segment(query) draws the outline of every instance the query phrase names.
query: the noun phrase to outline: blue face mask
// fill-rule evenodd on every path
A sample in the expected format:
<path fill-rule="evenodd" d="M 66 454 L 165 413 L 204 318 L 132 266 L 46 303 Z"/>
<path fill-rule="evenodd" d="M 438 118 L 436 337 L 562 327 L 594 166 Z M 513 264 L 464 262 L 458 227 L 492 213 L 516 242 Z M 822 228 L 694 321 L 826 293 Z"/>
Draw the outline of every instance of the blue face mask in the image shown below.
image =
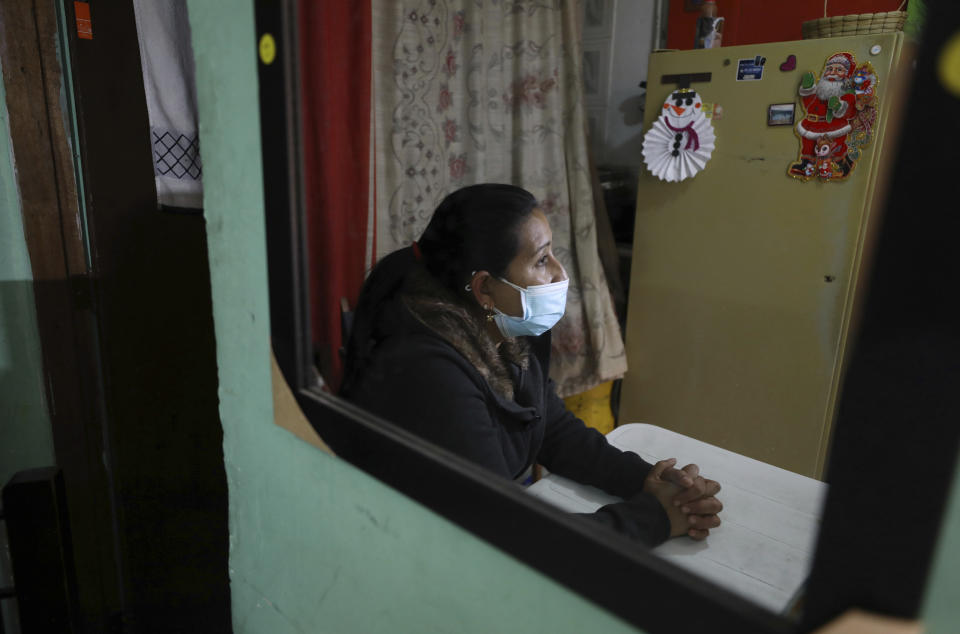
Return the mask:
<path fill-rule="evenodd" d="M 522 288 L 500 277 L 500 280 L 519 291 L 523 308 L 523 317 L 509 316 L 494 307 L 494 320 L 504 337 L 529 336 L 538 336 L 551 329 L 564 315 L 569 278 L 559 282 Z"/>

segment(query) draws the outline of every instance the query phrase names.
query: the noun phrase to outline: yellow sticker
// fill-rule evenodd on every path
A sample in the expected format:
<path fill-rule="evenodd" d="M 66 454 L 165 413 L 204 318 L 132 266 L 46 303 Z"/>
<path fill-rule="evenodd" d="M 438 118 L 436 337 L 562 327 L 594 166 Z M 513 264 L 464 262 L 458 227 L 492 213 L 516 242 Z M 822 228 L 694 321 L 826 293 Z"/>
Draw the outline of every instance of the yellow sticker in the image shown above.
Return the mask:
<path fill-rule="evenodd" d="M 941 82 L 944 88 L 955 96 L 960 97 L 960 32 L 953 35 L 940 52 L 938 63 L 938 74 Z"/>
<path fill-rule="evenodd" d="M 267 33 L 260 38 L 259 45 L 259 54 L 262 61 L 265 65 L 271 64 L 274 60 L 276 56 L 276 46 L 275 41 L 272 35 Z"/>

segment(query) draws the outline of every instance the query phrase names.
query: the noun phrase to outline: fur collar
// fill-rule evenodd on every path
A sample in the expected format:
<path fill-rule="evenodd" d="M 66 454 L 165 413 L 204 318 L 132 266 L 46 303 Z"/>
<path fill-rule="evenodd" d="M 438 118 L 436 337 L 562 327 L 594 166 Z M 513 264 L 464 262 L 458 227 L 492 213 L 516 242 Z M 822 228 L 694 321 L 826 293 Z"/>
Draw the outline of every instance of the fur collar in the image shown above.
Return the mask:
<path fill-rule="evenodd" d="M 529 364 L 529 346 L 523 338 L 508 338 L 497 347 L 486 329 L 484 319 L 480 311 L 473 311 L 455 297 L 421 266 L 415 266 L 407 276 L 402 292 L 403 303 L 415 318 L 452 346 L 472 364 L 495 392 L 510 401 L 514 400 L 514 385 L 508 363 L 512 362 L 527 370 Z"/>

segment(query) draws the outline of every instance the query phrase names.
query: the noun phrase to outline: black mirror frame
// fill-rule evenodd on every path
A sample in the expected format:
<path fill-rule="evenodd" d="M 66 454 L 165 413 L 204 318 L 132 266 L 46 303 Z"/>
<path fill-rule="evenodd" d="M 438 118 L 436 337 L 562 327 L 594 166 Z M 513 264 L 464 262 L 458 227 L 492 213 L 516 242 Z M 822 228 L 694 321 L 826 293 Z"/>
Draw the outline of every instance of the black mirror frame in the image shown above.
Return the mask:
<path fill-rule="evenodd" d="M 258 63 L 272 338 L 277 361 L 312 426 L 335 447 L 344 434 L 368 446 L 388 449 L 416 466 L 401 472 L 347 455 L 352 463 L 407 496 L 644 631 L 784 633 L 814 629 L 851 606 L 906 618 L 916 618 L 952 476 L 960 430 L 948 412 L 960 412 L 960 403 L 951 402 L 945 413 L 943 395 L 958 378 L 941 355 L 931 355 L 924 316 L 910 329 L 892 361 L 907 365 L 918 386 L 934 386 L 923 401 L 919 390 L 908 390 L 883 410 L 864 406 L 876 394 L 891 394 L 903 389 L 903 376 L 890 370 L 888 329 L 902 327 L 904 315 L 882 312 L 890 295 L 902 287 L 904 276 L 923 274 L 905 256 L 928 245 L 899 240 L 888 226 L 917 226 L 911 182 L 919 169 L 906 151 L 896 158 L 893 182 L 861 326 L 841 400 L 828 476 L 831 485 L 802 620 L 796 621 L 772 613 L 719 586 L 674 567 L 613 532 L 601 531 L 526 494 L 511 483 L 493 480 L 478 467 L 313 386 L 301 167 L 296 0 L 256 0 L 256 43 L 267 33 L 276 40 L 277 58 L 271 64 Z M 913 94 L 928 99 L 949 99 L 935 79 L 934 56 L 960 20 L 960 7 L 941 0 L 928 2 L 928 29 Z M 923 492 L 895 466 L 904 446 L 903 414 L 907 410 L 913 421 L 934 420 L 926 434 L 911 426 L 911 455 L 923 455 L 932 466 Z M 947 162 L 921 171 L 932 184 L 929 201 L 948 191 L 951 182 Z M 898 509 L 925 508 L 924 522 L 911 518 L 882 525 L 887 514 L 882 500 Z M 938 315 L 958 316 L 946 307 L 947 297 L 936 295 L 923 307 Z M 960 355 L 957 333 L 943 330 L 935 344 Z M 903 130 L 904 147 L 921 125 L 908 115 Z M 955 102 L 956 120 L 946 125 L 960 139 L 960 102 Z M 941 284 L 960 288 L 956 264 Z M 934 237 L 944 242 L 947 231 Z"/>

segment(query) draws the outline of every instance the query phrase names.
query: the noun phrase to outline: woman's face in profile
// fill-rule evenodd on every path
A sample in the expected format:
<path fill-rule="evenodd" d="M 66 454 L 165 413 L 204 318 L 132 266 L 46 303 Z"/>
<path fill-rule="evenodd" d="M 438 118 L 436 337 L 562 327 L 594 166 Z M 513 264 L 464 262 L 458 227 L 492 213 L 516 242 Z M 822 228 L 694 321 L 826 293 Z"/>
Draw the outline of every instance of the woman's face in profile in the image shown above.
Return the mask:
<path fill-rule="evenodd" d="M 538 207 L 530 215 L 524 223 L 520 225 L 517 236 L 518 244 L 517 254 L 507 268 L 505 278 L 513 284 L 525 288 L 532 286 L 554 283 L 567 279 L 566 271 L 552 253 L 552 232 L 544 214 Z M 497 307 L 506 314 L 522 317 L 523 312 L 519 291 L 495 279 L 491 279 L 489 289 Z"/>

